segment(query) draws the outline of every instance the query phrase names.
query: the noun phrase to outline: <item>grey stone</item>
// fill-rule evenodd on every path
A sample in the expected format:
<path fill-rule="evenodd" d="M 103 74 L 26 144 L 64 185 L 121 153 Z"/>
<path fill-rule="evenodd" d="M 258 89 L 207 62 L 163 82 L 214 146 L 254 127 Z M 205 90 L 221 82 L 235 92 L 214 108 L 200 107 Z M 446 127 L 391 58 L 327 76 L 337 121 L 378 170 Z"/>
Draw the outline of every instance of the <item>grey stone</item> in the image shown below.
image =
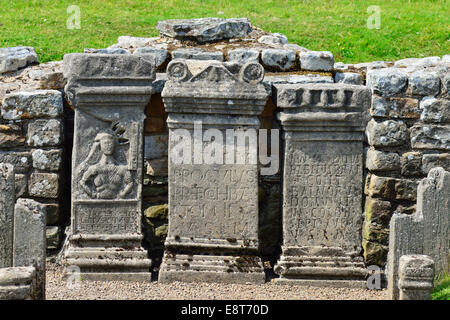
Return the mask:
<path fill-rule="evenodd" d="M 22 152 L 8 151 L 4 150 L 4 151 L 0 150 L 0 164 L 1 162 L 6 163 L 8 163 L 14 166 L 14 169 L 16 173 L 26 173 L 29 169 L 31 165 L 31 156 L 29 152 Z"/>
<path fill-rule="evenodd" d="M 366 167 L 371 171 L 395 171 L 400 169 L 400 157 L 397 153 L 389 152 L 385 152 L 372 149 L 367 151 L 366 162 Z"/>
<path fill-rule="evenodd" d="M 443 63 L 448 63 L 446 64 L 450 63 L 450 54 L 446 55 L 444 55 L 441 60 Z"/>
<path fill-rule="evenodd" d="M 63 139 L 62 132 L 62 124 L 60 120 L 54 119 L 40 119 L 32 121 L 28 124 L 27 139 L 27 145 L 30 146 L 36 147 L 53 146 L 57 146 L 61 144 Z"/>
<path fill-rule="evenodd" d="M 434 261 L 428 255 L 402 255 L 399 261 L 399 300 L 431 300 L 431 294 L 433 289 L 434 273 Z"/>
<path fill-rule="evenodd" d="M 158 37 L 148 38 L 138 37 L 124 36 L 120 36 L 117 41 L 117 45 L 123 47 L 135 47 L 133 48 L 149 46 L 154 44 L 156 40 L 161 39 Z"/>
<path fill-rule="evenodd" d="M 384 61 L 375 61 L 371 62 L 361 63 L 353 65 L 354 68 L 359 69 L 366 69 L 367 71 L 371 70 L 387 68 L 388 66 L 388 64 Z"/>
<path fill-rule="evenodd" d="M 402 145 L 406 143 L 408 139 L 408 129 L 406 125 L 401 121 L 388 120 L 381 122 L 376 122 L 373 118 L 368 124 L 366 130 L 367 139 L 370 146 L 378 147 L 393 146 L 398 146 Z"/>
<path fill-rule="evenodd" d="M 36 149 L 38 150 L 33 150 L 31 154 L 32 156 L 33 168 L 46 171 L 58 171 L 61 169 L 62 157 L 62 149 L 54 150 L 50 150 Z"/>
<path fill-rule="evenodd" d="M 310 51 L 307 48 L 300 46 L 297 44 L 290 44 L 288 43 L 283 45 L 283 48 L 289 50 L 293 50 L 297 52 L 305 52 Z"/>
<path fill-rule="evenodd" d="M 16 92 L 6 95 L 1 106 L 1 115 L 3 119 L 14 120 L 36 118 L 43 118 L 50 117 L 52 118 L 61 116 L 63 109 L 63 101 L 61 92 L 54 90 L 36 90 L 38 91 L 26 92 Z"/>
<path fill-rule="evenodd" d="M 450 171 L 450 153 L 444 153 L 440 154 L 424 154 L 422 160 L 422 170 L 424 174 L 428 174 L 431 169 L 435 167 L 442 167 L 445 171 Z"/>
<path fill-rule="evenodd" d="M 278 49 L 263 49 L 261 55 L 261 59 L 263 64 L 265 68 L 270 68 L 279 71 L 285 71 L 289 69 L 295 65 L 296 59 L 296 52 L 292 50 Z"/>
<path fill-rule="evenodd" d="M 416 149 L 429 149 L 450 150 L 450 125 L 443 125 L 421 124 L 416 124 L 411 129 L 411 146 Z"/>
<path fill-rule="evenodd" d="M 155 60 L 155 68 L 159 68 L 164 65 L 164 64 L 168 58 L 169 54 L 168 55 L 168 50 L 164 49 L 148 47 L 140 47 L 142 48 L 137 48 L 134 52 L 135 56 L 136 55 L 142 56 L 144 59 L 148 56 L 153 56 Z"/>
<path fill-rule="evenodd" d="M 275 85 L 277 91 L 276 106 L 282 110 L 277 116 L 281 122 L 284 156 L 283 179 L 283 233 L 282 254 L 273 271 L 281 276 L 275 282 L 304 285 L 348 287 L 366 287 L 365 278 L 367 274 L 361 253 L 363 215 L 362 211 L 363 157 L 364 128 L 363 113 L 370 105 L 371 94 L 367 87 L 341 84 L 321 84 L 305 85 Z"/>
<path fill-rule="evenodd" d="M 433 122 L 437 123 L 444 122 L 450 122 L 450 100 L 444 99 L 437 99 L 433 97 L 426 97 L 421 100 L 420 104 L 420 108 L 423 110 L 420 119 L 425 122 Z"/>
<path fill-rule="evenodd" d="M 36 268 L 37 278 L 37 298 L 41 299 L 45 299 L 46 249 L 46 235 L 45 231 L 46 223 L 46 207 L 31 199 L 18 199 L 15 206 L 14 227 L 14 244 L 13 267 L 26 267 L 31 266 Z"/>
<path fill-rule="evenodd" d="M 251 62 L 259 62 L 259 59 L 260 51 L 255 49 L 241 48 L 237 48 L 239 49 L 235 49 L 228 51 L 228 61 L 235 62 L 239 62 L 237 63 L 243 64 L 250 61 Z"/>
<path fill-rule="evenodd" d="M 60 228 L 57 226 L 48 226 L 46 229 L 46 233 L 47 249 L 50 250 L 55 250 L 59 248 L 60 246 L 61 239 L 61 235 Z"/>
<path fill-rule="evenodd" d="M 172 58 L 175 59 L 183 59 L 204 60 L 212 60 L 223 61 L 223 53 L 220 51 L 212 52 L 203 50 L 205 49 L 196 48 L 194 49 L 179 49 L 172 52 Z"/>
<path fill-rule="evenodd" d="M 0 48 L 0 74 L 15 71 L 21 68 L 25 67 L 30 64 L 37 63 L 38 61 L 38 57 L 33 47 L 9 47 L 7 48 Z"/>
<path fill-rule="evenodd" d="M 16 174 L 15 177 L 15 186 L 16 198 L 19 198 L 25 196 L 27 193 L 28 187 L 28 179 L 27 175 L 21 174 Z"/>
<path fill-rule="evenodd" d="M 145 136 L 144 141 L 144 159 L 156 159 L 166 157 L 168 156 L 168 134 L 161 134 L 159 135 Z"/>
<path fill-rule="evenodd" d="M 408 79 L 409 87 L 409 92 L 413 95 L 424 95 L 422 96 L 434 95 L 432 96 L 439 94 L 440 88 L 440 79 L 437 73 L 434 72 L 418 71 L 409 75 L 409 81 Z"/>
<path fill-rule="evenodd" d="M 167 80 L 167 74 L 165 73 L 156 73 L 156 78 L 153 82 L 152 85 L 154 94 L 155 93 L 161 93 Z"/>
<path fill-rule="evenodd" d="M 394 214 L 390 223 L 388 265 L 387 269 L 388 275 L 388 291 L 390 299 L 395 300 L 399 299 L 399 261 L 401 256 L 409 254 L 423 254 L 428 255 L 435 261 L 435 269 L 437 276 L 448 271 L 449 233 L 450 207 L 448 205 L 448 196 L 450 193 L 450 173 L 439 167 L 433 169 L 428 173 L 428 177 L 423 179 L 419 184 L 417 191 L 417 211 L 412 215 Z"/>
<path fill-rule="evenodd" d="M 448 95 L 450 92 L 450 73 L 446 75 L 443 80 L 443 85 Z"/>
<path fill-rule="evenodd" d="M 417 119 L 420 117 L 421 111 L 419 107 L 419 100 L 412 98 L 390 97 L 381 97 L 373 94 L 372 101 L 372 105 L 370 110 L 370 114 L 374 117 L 383 117 L 403 119 Z"/>
<path fill-rule="evenodd" d="M 414 152 L 407 152 L 403 154 L 400 160 L 401 164 L 401 172 L 400 170 L 401 175 L 406 177 L 411 176 L 421 176 L 422 174 L 422 153 L 412 151 Z"/>
<path fill-rule="evenodd" d="M 327 51 L 310 51 L 306 52 L 301 52 L 299 56 L 300 58 L 300 65 L 301 69 L 315 71 L 332 71 L 334 66 L 334 57 L 332 53 Z"/>
<path fill-rule="evenodd" d="M 15 190 L 15 177 L 14 168 L 11 164 L 0 163 L 0 268 L 12 267 L 13 257 L 13 232 L 14 218 Z"/>
<path fill-rule="evenodd" d="M 52 173 L 42 173 L 34 172 L 30 176 L 28 187 L 28 192 L 30 196 L 42 198 L 57 198 L 59 195 L 59 178 L 58 174 Z"/>
<path fill-rule="evenodd" d="M 373 90 L 373 92 L 381 94 L 383 96 L 391 96 L 399 93 L 406 87 L 408 79 L 406 73 L 398 69 L 392 68 L 387 68 L 383 69 L 377 69 L 368 71 L 366 78 L 367 86 Z"/>
<path fill-rule="evenodd" d="M 336 72 L 335 77 L 335 82 L 337 83 L 341 83 L 350 84 L 359 85 L 363 84 L 362 77 L 359 73 L 345 72 Z"/>
<path fill-rule="evenodd" d="M 72 54 L 64 56 L 64 74 L 67 79 L 67 85 L 65 89 L 71 103 L 75 107 L 74 144 L 72 159 L 72 220 L 68 243 L 62 260 L 66 266 L 76 265 L 80 267 L 83 279 L 149 281 L 151 277 L 150 270 L 151 262 L 141 245 L 142 237 L 141 229 L 143 150 L 144 110 L 150 99 L 152 92 L 152 82 L 155 77 L 155 67 L 147 60 L 135 55 Z"/>
<path fill-rule="evenodd" d="M 46 208 L 47 215 L 46 218 L 47 225 L 53 225 L 58 224 L 58 223 L 60 220 L 60 213 L 59 204 L 57 203 L 43 203 L 42 206 L 43 204 Z"/>
<path fill-rule="evenodd" d="M 107 54 L 130 54 L 130 51 L 127 50 L 122 48 L 106 48 L 100 49 L 86 48 L 85 50 L 84 48 L 84 53 L 88 53 Z"/>
<path fill-rule="evenodd" d="M 176 150 L 169 153 L 169 229 L 165 244 L 165 252 L 159 275 L 159 282 L 188 281 L 255 283 L 263 283 L 265 278 L 261 259 L 258 255 L 258 171 L 257 164 L 248 160 L 256 156 L 256 141 L 250 144 L 247 150 L 232 152 L 243 156 L 244 160 L 228 161 L 225 150 L 217 151 L 216 155 L 222 159 L 206 160 L 206 156 L 211 154 L 211 142 L 204 142 L 201 154 L 202 162 L 194 154 L 194 164 L 191 155 L 186 153 L 186 161 L 178 161 Z M 223 139 L 228 129 L 257 129 L 259 125 L 258 117 L 264 109 L 268 95 L 261 82 L 264 76 L 264 69 L 260 64 L 248 62 L 242 67 L 237 75 L 229 71 L 222 63 L 214 62 L 203 63 L 179 60 L 173 60 L 168 67 L 168 81 L 163 91 L 162 96 L 166 110 L 169 114 L 167 121 L 169 129 L 169 150 L 175 150 L 181 146 L 187 146 L 198 141 L 198 132 L 202 133 L 207 129 L 216 129 L 215 146 L 223 148 L 225 144 L 235 145 L 233 134 L 233 142 L 224 143 Z M 185 133 L 186 140 L 180 144 L 178 139 L 181 132 Z M 203 128 L 197 128 L 200 122 Z"/>
<path fill-rule="evenodd" d="M 39 299 L 39 293 L 36 287 L 36 269 L 33 267 L 10 267 L 8 268 L 0 268 L 0 300 L 28 300 Z"/>
<path fill-rule="evenodd" d="M 245 18 L 224 19 L 216 18 L 202 18 L 198 19 L 179 19 L 158 21 L 156 28 L 161 34 L 170 37 L 184 39 L 192 39 L 201 42 L 207 42 L 218 41 L 224 39 L 240 38 L 245 36 L 252 31 L 252 28 L 249 20 Z"/>
<path fill-rule="evenodd" d="M 288 43 L 288 40 L 286 36 L 282 34 L 276 33 L 275 33 L 271 35 L 267 35 L 261 36 L 258 40 L 258 42 L 262 44 L 274 45 L 276 46 L 283 45 Z"/>
<path fill-rule="evenodd" d="M 366 192 L 369 196 L 374 197 L 380 197 L 384 199 L 393 200 L 403 200 L 416 201 L 416 196 L 417 184 L 414 180 L 406 179 L 401 179 L 389 177 L 384 177 L 373 174 L 371 174 L 369 182 L 366 188 Z"/>
<path fill-rule="evenodd" d="M 317 83 L 334 83 L 332 76 L 326 76 L 318 74 L 298 75 L 292 75 L 286 74 L 288 75 L 272 76 L 265 76 L 263 83 L 271 87 L 275 84 L 296 84 Z"/>

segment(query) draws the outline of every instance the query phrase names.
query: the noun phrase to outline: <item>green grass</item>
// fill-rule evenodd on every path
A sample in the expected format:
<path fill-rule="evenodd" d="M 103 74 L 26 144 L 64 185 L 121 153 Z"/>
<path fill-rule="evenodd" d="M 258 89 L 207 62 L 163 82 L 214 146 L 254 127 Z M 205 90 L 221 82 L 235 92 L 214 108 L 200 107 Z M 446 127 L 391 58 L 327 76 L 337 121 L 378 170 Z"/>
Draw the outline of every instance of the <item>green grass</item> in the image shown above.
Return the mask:
<path fill-rule="evenodd" d="M 435 300 L 450 300 L 450 274 L 445 274 L 441 279 L 436 282 L 432 295 L 432 299 Z"/>
<path fill-rule="evenodd" d="M 231 17 L 247 17 L 251 19 L 252 24 L 270 32 L 278 32 L 286 34 L 290 41 L 313 50 L 327 50 L 334 53 L 336 61 L 353 62 L 364 62 L 378 60 L 393 60 L 403 58 L 450 54 L 450 0 L 368 1 L 357 0 L 353 1 L 309 0 L 288 1 L 284 0 L 246 0 L 210 1 L 192 0 L 188 1 L 174 0 L 151 1 L 70 0 L 51 1 L 47 0 L 0 0 L 0 47 L 24 45 L 34 46 L 42 62 L 62 59 L 64 53 L 81 52 L 85 48 L 104 48 L 116 42 L 118 36 L 125 35 L 148 37 L 158 35 L 155 25 L 158 20 L 166 19 L 206 17 L 210 16 Z M 70 30 L 66 28 L 67 8 L 71 4 L 77 4 L 81 9 L 81 29 Z M 369 5 L 378 5 L 381 10 L 381 29 L 368 29 L 366 23 L 368 16 L 367 9 Z M 225 14 L 218 15 L 219 10 Z"/>

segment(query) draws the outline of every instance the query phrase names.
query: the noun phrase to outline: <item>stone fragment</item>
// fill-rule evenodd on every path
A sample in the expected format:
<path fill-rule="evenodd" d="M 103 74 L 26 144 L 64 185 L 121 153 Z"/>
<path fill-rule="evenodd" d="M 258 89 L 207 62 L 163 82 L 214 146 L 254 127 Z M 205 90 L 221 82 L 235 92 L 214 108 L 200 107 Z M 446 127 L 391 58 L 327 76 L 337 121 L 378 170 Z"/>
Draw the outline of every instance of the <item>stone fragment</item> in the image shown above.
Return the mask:
<path fill-rule="evenodd" d="M 62 157 L 62 149 L 54 150 L 48 150 L 38 149 L 31 152 L 32 157 L 33 168 L 45 171 L 58 171 L 61 169 Z"/>
<path fill-rule="evenodd" d="M 422 160 L 422 170 L 424 174 L 428 174 L 431 169 L 435 167 L 442 167 L 445 171 L 450 171 L 450 153 L 444 153 L 440 154 L 424 154 Z"/>
<path fill-rule="evenodd" d="M 365 240 L 363 240 L 362 247 L 363 245 L 364 255 L 364 260 L 366 264 L 367 265 L 371 265 L 384 266 L 385 264 L 386 258 L 388 251 L 388 247 L 379 243 Z"/>
<path fill-rule="evenodd" d="M 169 130 L 169 150 L 175 150 L 169 153 L 169 220 L 168 233 L 165 243 L 165 252 L 159 273 L 159 281 L 165 283 L 175 281 L 197 281 L 235 283 L 263 283 L 265 278 L 262 262 L 258 254 L 259 243 L 258 228 L 258 166 L 251 159 L 257 155 L 256 141 L 249 144 L 248 148 L 236 150 L 234 135 L 225 142 L 226 133 L 259 128 L 258 117 L 264 109 L 268 95 L 263 85 L 264 69 L 260 64 L 249 62 L 242 66 L 238 73 L 231 72 L 224 64 L 210 61 L 202 64 L 181 60 L 172 60 L 167 69 L 169 81 L 165 85 L 162 95 L 166 110 L 169 114 L 167 121 Z M 184 161 L 177 156 L 176 149 L 185 146 L 197 145 L 198 132 L 212 133 L 202 129 L 214 128 L 214 135 L 209 142 L 205 142 L 205 149 L 199 153 L 205 161 L 194 160 L 192 164 L 191 148 L 182 152 L 187 156 Z M 223 148 L 225 144 L 234 146 L 239 158 L 234 161 L 220 161 L 226 154 Z M 207 196 L 195 196 L 192 192 L 202 194 Z M 241 192 L 239 197 L 229 196 Z M 180 133 L 183 140 L 179 143 Z"/>
<path fill-rule="evenodd" d="M 5 48 L 0 48 L 0 74 L 15 71 L 21 68 L 25 67 L 30 64 L 38 63 L 38 57 L 33 47 L 9 47 Z"/>
<path fill-rule="evenodd" d="M 118 45 L 122 47 L 132 47 L 136 48 L 141 47 L 145 47 L 154 44 L 156 40 L 161 39 L 158 37 L 148 38 L 138 37 L 124 36 L 120 36 L 117 41 L 117 45 Z"/>
<path fill-rule="evenodd" d="M 151 281 L 150 267 L 152 263 L 142 245 L 143 236 L 141 231 L 142 207 L 143 136 L 145 114 L 144 110 L 150 99 L 153 92 L 152 83 L 155 78 L 155 65 L 137 55 L 69 54 L 64 57 L 64 75 L 67 80 L 65 91 L 75 110 L 74 139 L 72 161 L 71 210 L 72 222 L 68 238 L 68 243 L 62 259 L 65 266 L 77 265 L 80 269 L 83 279 L 108 280 Z"/>
<path fill-rule="evenodd" d="M 384 199 L 393 200 L 406 200 L 415 201 L 417 193 L 416 192 L 417 184 L 415 181 L 407 179 L 402 179 L 387 177 L 383 177 L 372 174 L 370 177 L 370 181 L 367 190 L 367 194 L 372 197 L 380 197 Z"/>
<path fill-rule="evenodd" d="M 426 97 L 421 100 L 420 105 L 422 112 L 420 118 L 423 121 L 427 123 L 435 123 L 450 122 L 450 100 L 444 99 L 437 99 L 433 97 Z"/>
<path fill-rule="evenodd" d="M 60 120 L 54 119 L 38 119 L 40 120 L 35 120 L 29 123 L 28 127 L 27 138 L 27 145 L 35 147 L 52 146 L 59 146 L 62 142 L 62 124 Z"/>
<path fill-rule="evenodd" d="M 373 118 L 368 124 L 366 130 L 367 139 L 370 146 L 378 147 L 395 146 L 399 146 L 403 145 L 407 143 L 408 137 L 408 129 L 406 125 L 401 121 L 388 120 L 381 122 L 376 122 Z"/>
<path fill-rule="evenodd" d="M 169 55 L 168 50 L 164 49 L 148 47 L 140 47 L 142 48 L 137 48 L 134 52 L 135 55 L 138 55 L 144 58 L 144 59 L 148 56 L 153 56 L 155 60 L 155 66 L 157 69 L 163 66 L 164 64 L 167 60 Z"/>
<path fill-rule="evenodd" d="M 288 43 L 283 45 L 283 48 L 289 50 L 293 50 L 297 52 L 297 53 L 301 52 L 305 52 L 309 51 L 308 49 L 298 45 L 299 44 L 292 44 Z"/>
<path fill-rule="evenodd" d="M 28 300 L 39 299 L 39 293 L 36 287 L 36 269 L 33 267 L 9 267 L 7 268 L 0 268 L 0 300 Z"/>
<path fill-rule="evenodd" d="M 440 79 L 437 73 L 433 72 L 420 71 L 416 71 L 409 75 L 409 79 L 408 81 L 410 94 L 414 95 L 433 96 L 439 94 L 440 88 Z"/>
<path fill-rule="evenodd" d="M 218 41 L 224 39 L 240 38 L 246 36 L 252 29 L 249 19 L 243 18 L 224 19 L 218 18 L 201 18 L 199 19 L 179 19 L 158 21 L 156 28 L 160 33 L 162 35 L 174 38 L 195 40 L 199 42 L 207 42 Z"/>
<path fill-rule="evenodd" d="M 39 173 L 35 172 L 30 175 L 29 188 L 28 192 L 30 196 L 42 198 L 57 198 L 59 194 L 59 178 L 58 174 L 50 173 Z"/>
<path fill-rule="evenodd" d="M 368 71 L 366 78 L 367 86 L 372 89 L 373 92 L 380 94 L 383 96 L 391 96 L 399 93 L 406 87 L 408 79 L 406 73 L 398 69 L 392 68 L 387 68 L 383 69 L 376 69 Z"/>
<path fill-rule="evenodd" d="M 394 64 L 394 67 L 408 67 L 412 66 L 424 68 L 425 67 L 430 67 L 435 66 L 440 62 L 441 58 L 437 56 L 432 56 L 434 57 L 416 58 L 408 58 L 396 61 Z"/>
<path fill-rule="evenodd" d="M 367 70 L 367 71 L 372 70 L 379 69 L 383 69 L 388 67 L 388 64 L 384 61 L 375 61 L 371 62 L 361 63 L 353 65 L 354 68 L 358 69 Z"/>
<path fill-rule="evenodd" d="M 352 84 L 357 85 L 361 85 L 363 84 L 362 77 L 359 73 L 345 72 L 336 72 L 335 77 L 335 82 L 338 83 Z"/>
<path fill-rule="evenodd" d="M 292 50 L 278 49 L 263 49 L 261 55 L 261 59 L 264 66 L 266 68 L 272 69 L 278 71 L 285 71 L 291 68 L 295 65 L 296 59 L 296 52 Z"/>
<path fill-rule="evenodd" d="M 446 150 L 450 150 L 450 125 L 442 125 L 422 124 L 418 124 L 413 126 L 410 130 L 411 140 L 411 146 L 416 149 L 431 149 Z"/>
<path fill-rule="evenodd" d="M 178 49 L 172 52 L 172 58 L 175 59 L 183 59 L 204 60 L 212 60 L 223 61 L 223 53 L 220 51 L 215 52 L 205 51 L 204 49 L 196 48 L 194 49 Z"/>
<path fill-rule="evenodd" d="M 63 101 L 61 92 L 54 90 L 36 90 L 38 91 L 26 92 L 16 92 L 6 95 L 1 106 L 1 115 L 4 119 L 13 120 L 37 118 L 41 118 L 52 117 L 52 118 L 61 116 L 63 109 Z"/>
<path fill-rule="evenodd" d="M 260 51 L 255 49 L 241 48 L 237 48 L 239 49 L 235 49 L 228 51 L 228 61 L 235 62 L 242 64 L 244 64 L 247 62 L 259 62 L 259 59 Z"/>
<path fill-rule="evenodd" d="M 400 160 L 401 166 L 401 175 L 406 177 L 413 176 L 421 176 L 422 174 L 422 154 L 419 152 L 407 152 L 403 154 Z"/>
<path fill-rule="evenodd" d="M 399 300 L 430 300 L 433 288 L 434 276 L 434 262 L 428 255 L 402 255 L 399 261 L 399 292 L 400 290 Z"/>
<path fill-rule="evenodd" d="M 366 222 L 371 223 L 375 223 L 384 226 L 388 226 L 391 218 L 392 212 L 392 206 L 391 202 L 382 199 L 367 197 L 365 205 L 365 218 Z"/>
<path fill-rule="evenodd" d="M 22 132 L 22 125 L 12 124 L 0 124 L 0 148 L 15 147 L 24 145 L 25 141 L 25 137 Z"/>
<path fill-rule="evenodd" d="M 14 267 L 27 267 L 31 266 L 36 268 L 37 276 L 37 299 L 45 299 L 45 274 L 46 252 L 46 235 L 45 231 L 46 225 L 46 213 L 45 206 L 31 199 L 18 199 L 15 206 L 14 229 L 14 248 L 13 263 Z"/>
<path fill-rule="evenodd" d="M 300 65 L 301 69 L 313 71 L 329 71 L 333 70 L 334 62 L 334 57 L 332 53 L 327 51 L 309 51 L 307 52 L 301 52 L 299 56 L 300 58 Z"/>
<path fill-rule="evenodd" d="M 130 54 L 130 51 L 127 50 L 122 48 L 105 48 L 99 49 L 89 48 L 85 48 L 84 51 L 84 53 L 88 53 L 107 54 Z"/>
<path fill-rule="evenodd" d="M 288 42 L 288 40 L 286 36 L 282 34 L 278 33 L 274 33 L 271 35 L 265 35 L 261 36 L 258 40 L 258 42 L 262 44 L 273 45 L 277 46 L 287 44 Z"/>
<path fill-rule="evenodd" d="M 388 288 L 389 298 L 393 300 L 399 299 L 399 261 L 401 256 L 409 254 L 423 254 L 428 255 L 435 261 L 435 271 L 438 276 L 444 272 L 448 272 L 449 231 L 450 208 L 448 205 L 450 190 L 450 173 L 439 167 L 431 169 L 427 177 L 420 182 L 417 191 L 417 211 L 412 215 L 394 214 L 390 223 L 390 230 L 388 264 Z"/>
<path fill-rule="evenodd" d="M 1 162 L 6 163 L 8 163 L 14 166 L 14 169 L 16 173 L 26 173 L 29 169 L 31 165 L 31 156 L 29 152 L 25 152 L 5 151 L 0 150 L 0 164 Z"/>
<path fill-rule="evenodd" d="M 410 98 L 388 97 L 381 97 L 373 94 L 372 101 L 372 105 L 370 109 L 370 114 L 375 117 L 384 117 L 406 119 L 417 119 L 420 117 L 421 111 L 419 107 L 419 103 L 417 99 Z"/>
<path fill-rule="evenodd" d="M 389 152 L 385 152 L 372 149 L 369 149 L 367 153 L 366 160 L 366 167 L 371 171 L 395 171 L 400 169 L 400 157 L 397 153 Z"/>
<path fill-rule="evenodd" d="M 46 228 L 46 233 L 47 249 L 50 250 L 54 250 L 59 249 L 61 240 L 61 235 L 60 228 L 57 226 L 49 226 L 47 227 Z"/>
<path fill-rule="evenodd" d="M 13 238 L 14 216 L 14 206 L 16 197 L 15 192 L 15 177 L 14 168 L 12 165 L 0 162 L 0 268 L 12 267 L 13 257 Z"/>
<path fill-rule="evenodd" d="M 277 116 L 282 126 L 284 158 L 283 179 L 283 233 L 282 254 L 273 271 L 281 276 L 275 281 L 280 283 L 316 286 L 358 287 L 366 287 L 366 271 L 361 254 L 363 215 L 362 211 L 363 155 L 364 127 L 363 112 L 369 108 L 371 93 L 366 87 L 342 84 L 317 84 L 276 85 L 276 106 L 282 110 Z M 339 184 L 332 182 L 339 180 Z M 338 164 L 340 171 L 336 170 Z"/>

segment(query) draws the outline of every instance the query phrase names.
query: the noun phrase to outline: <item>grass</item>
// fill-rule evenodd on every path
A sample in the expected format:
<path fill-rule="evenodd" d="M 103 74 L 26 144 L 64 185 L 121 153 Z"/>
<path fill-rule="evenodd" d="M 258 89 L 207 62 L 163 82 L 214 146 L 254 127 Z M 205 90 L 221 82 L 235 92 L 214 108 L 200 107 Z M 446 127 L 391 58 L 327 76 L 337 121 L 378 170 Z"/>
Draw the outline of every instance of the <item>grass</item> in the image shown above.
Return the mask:
<path fill-rule="evenodd" d="M 432 297 L 433 300 L 450 300 L 450 274 L 445 274 L 441 279 L 437 281 L 433 290 Z"/>
<path fill-rule="evenodd" d="M 125 0 L 112 1 L 108 0 L 62 0 L 58 1 L 42 0 L 0 0 L 0 47 L 24 45 L 34 46 L 42 62 L 61 59 L 66 52 L 81 52 L 85 48 L 104 48 L 116 42 L 118 36 L 127 35 L 150 37 L 158 34 L 155 28 L 156 22 L 163 19 L 190 18 L 217 16 L 226 18 L 233 17 L 247 17 L 251 19 L 252 24 L 270 32 L 278 32 L 286 34 L 290 41 L 313 50 L 327 50 L 334 53 L 336 61 L 353 62 L 364 62 L 378 60 L 394 60 L 403 58 L 450 54 L 450 0 L 370 1 L 357 0 L 353 1 L 309 0 L 298 1 L 278 0 L 244 0 L 212 1 L 192 0 L 188 1 L 176 0 L 151 1 L 139 0 L 135 1 Z M 81 10 L 81 29 L 66 29 L 66 22 L 69 17 L 67 9 L 70 4 L 77 4 Z M 378 5 L 381 11 L 381 29 L 368 29 L 366 23 L 369 16 L 367 9 L 369 5 Z"/>

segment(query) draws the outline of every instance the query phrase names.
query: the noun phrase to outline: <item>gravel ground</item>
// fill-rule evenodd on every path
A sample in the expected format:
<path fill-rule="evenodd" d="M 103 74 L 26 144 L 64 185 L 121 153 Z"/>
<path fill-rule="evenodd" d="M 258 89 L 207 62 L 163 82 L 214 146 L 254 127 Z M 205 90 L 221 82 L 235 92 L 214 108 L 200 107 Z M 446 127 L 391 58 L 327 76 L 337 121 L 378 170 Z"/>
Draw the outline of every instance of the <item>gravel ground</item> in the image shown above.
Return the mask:
<path fill-rule="evenodd" d="M 130 282 L 111 282 L 83 281 L 78 289 L 70 289 L 66 286 L 66 282 L 63 278 L 61 267 L 53 263 L 47 263 L 47 282 L 46 294 L 48 300 L 77 300 L 81 299 L 92 300 L 172 300 L 176 299 L 209 300 L 252 300 L 256 299 L 261 300 L 333 300 L 382 300 L 387 299 L 387 290 L 378 291 L 374 290 L 339 288 L 324 288 L 283 285 L 268 283 L 261 285 L 232 285 L 201 283 L 187 283 L 177 282 L 169 284 L 162 284 L 155 282 L 144 283 Z"/>

